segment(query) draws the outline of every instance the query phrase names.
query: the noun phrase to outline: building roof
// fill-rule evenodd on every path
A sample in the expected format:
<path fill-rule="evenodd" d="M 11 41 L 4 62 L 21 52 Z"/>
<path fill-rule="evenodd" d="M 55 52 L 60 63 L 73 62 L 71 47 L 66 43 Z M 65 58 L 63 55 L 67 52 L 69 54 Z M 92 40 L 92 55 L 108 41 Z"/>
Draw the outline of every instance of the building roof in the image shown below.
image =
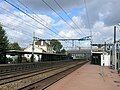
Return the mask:
<path fill-rule="evenodd" d="M 81 49 L 79 50 L 68 50 L 68 53 L 77 54 L 84 53 L 88 53 L 89 54 L 91 52 L 90 49 Z"/>

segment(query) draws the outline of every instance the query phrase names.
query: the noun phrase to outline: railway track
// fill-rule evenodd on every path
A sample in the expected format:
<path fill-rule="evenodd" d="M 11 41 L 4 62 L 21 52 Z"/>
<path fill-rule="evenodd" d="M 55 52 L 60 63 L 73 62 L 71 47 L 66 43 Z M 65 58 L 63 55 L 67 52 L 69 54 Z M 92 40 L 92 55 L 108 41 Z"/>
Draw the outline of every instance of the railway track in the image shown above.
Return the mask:
<path fill-rule="evenodd" d="M 38 74 L 45 73 L 45 72 L 48 72 L 52 70 L 53 70 L 67 66 L 68 64 L 66 64 L 61 66 L 61 64 L 53 67 L 49 67 L 41 70 L 32 71 L 32 72 L 26 73 L 25 72 L 21 74 L 16 74 L 16 75 L 9 75 L 9 76 L 0 79 L 0 85 L 6 84 L 15 81 L 33 76 L 38 75 Z M 69 63 L 70 64 L 70 63 Z"/>
<path fill-rule="evenodd" d="M 10 64 L 0 65 L 0 78 L 3 76 L 5 76 L 13 74 L 13 75 L 17 73 L 22 73 L 28 71 L 33 71 L 37 69 L 42 69 L 46 68 L 51 67 L 52 64 L 54 64 L 54 66 L 58 64 L 56 63 L 62 62 L 60 61 L 55 61 L 57 62 L 53 61 L 51 62 L 45 62 L 31 63 L 25 63 L 21 64 L 23 63 L 19 64 L 12 64 L 8 65 Z M 68 61 L 61 61 L 63 62 L 67 62 Z"/>
<path fill-rule="evenodd" d="M 79 64 L 78 64 L 75 66 L 69 68 L 61 72 L 55 74 L 51 76 L 41 80 L 41 81 L 36 82 L 29 85 L 18 90 L 44 90 L 48 87 L 61 79 L 75 70 L 79 68 L 86 63 L 88 62 L 84 62 Z"/>
<path fill-rule="evenodd" d="M 52 83 L 67 75 L 67 72 L 73 70 L 79 66 L 83 65 L 83 64 L 87 62 L 75 62 L 73 63 L 67 63 L 63 65 L 61 65 L 61 64 L 55 67 L 50 68 L 45 70 L 34 72 L 36 73 L 32 73 L 25 75 L 20 76 L 5 78 L 7 79 L 0 80 L 0 90 L 24 90 L 39 89 L 37 90 L 43 89 L 47 86 L 45 85 L 49 86 Z M 49 81 L 51 82 L 48 82 Z M 49 84 L 46 84 L 47 83 Z"/>
<path fill-rule="evenodd" d="M 55 62 L 52 62 L 52 63 L 51 62 L 48 63 L 48 62 L 42 62 L 42 63 L 40 63 L 39 67 L 35 68 L 26 69 L 26 66 L 25 69 L 22 70 L 22 69 L 20 70 L 17 68 L 15 67 L 16 69 L 18 69 L 18 70 L 12 71 L 13 70 L 7 69 L 8 72 L 6 72 L 6 70 L 4 70 L 4 67 L 3 70 L 5 71 L 5 73 L 2 72 L 2 73 L 0 72 L 0 80 L 3 80 L 8 78 L 17 77 L 17 76 L 26 75 L 26 74 L 35 73 L 35 72 L 43 71 L 43 70 L 50 69 L 50 68 L 54 68 L 55 67 L 61 66 L 63 63 L 68 63 L 68 61 L 67 62 L 65 61 L 65 62 L 62 61 L 60 62 L 57 61 L 56 63 Z M 73 61 L 70 61 L 69 63 L 73 62 Z M 20 67 L 23 68 L 23 67 Z M 27 68 L 29 68 L 27 67 Z M 61 62 L 62 62 L 62 63 Z M 18 64 L 19 65 L 19 64 Z M 6 65 L 7 66 L 7 65 Z M 0 67 L 1 68 L 1 67 Z M 11 68 L 11 67 L 10 67 Z M 6 68 L 5 69 L 6 69 Z"/>

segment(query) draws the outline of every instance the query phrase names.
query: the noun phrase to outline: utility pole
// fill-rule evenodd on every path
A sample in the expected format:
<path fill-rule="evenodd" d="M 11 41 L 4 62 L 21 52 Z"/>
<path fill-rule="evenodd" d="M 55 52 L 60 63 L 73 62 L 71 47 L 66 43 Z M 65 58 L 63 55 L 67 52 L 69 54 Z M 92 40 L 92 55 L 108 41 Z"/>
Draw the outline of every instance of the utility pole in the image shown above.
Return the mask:
<path fill-rule="evenodd" d="M 32 51 L 31 62 L 34 62 L 34 46 L 35 36 L 35 32 L 33 32 L 33 36 L 32 45 Z"/>
<path fill-rule="evenodd" d="M 74 49 L 74 40 L 72 40 L 72 49 Z"/>
<path fill-rule="evenodd" d="M 92 30 L 90 28 L 90 34 L 91 36 L 90 45 L 91 43 L 90 47 L 91 59 L 92 62 Z"/>
<path fill-rule="evenodd" d="M 117 70 L 117 60 L 116 47 L 116 26 L 114 26 L 114 60 L 115 70 Z"/>

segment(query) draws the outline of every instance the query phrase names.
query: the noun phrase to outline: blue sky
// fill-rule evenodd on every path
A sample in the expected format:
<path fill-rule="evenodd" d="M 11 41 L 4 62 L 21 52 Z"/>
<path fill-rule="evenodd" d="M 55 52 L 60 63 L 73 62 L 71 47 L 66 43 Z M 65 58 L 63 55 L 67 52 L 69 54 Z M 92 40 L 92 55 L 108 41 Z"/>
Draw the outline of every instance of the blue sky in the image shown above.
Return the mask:
<path fill-rule="evenodd" d="M 44 25 L 41 25 L 24 14 L 9 4 L 7 4 L 4 0 L 0 0 L 0 21 L 6 31 L 7 34 L 9 38 L 10 42 L 17 42 L 23 47 L 25 47 L 31 43 L 32 37 L 32 32 L 35 32 L 36 36 L 40 38 L 62 38 L 60 37 L 69 38 L 80 38 L 91 35 L 90 34 L 90 30 L 88 26 L 88 21 L 86 16 L 86 12 L 84 0 L 56 0 L 67 13 L 75 23 L 75 25 L 67 16 L 57 5 L 54 0 L 43 0 L 54 9 L 66 22 L 65 22 L 47 6 L 43 2 L 42 0 L 6 0 L 8 1 L 16 6 Z M 88 11 L 88 15 L 90 23 L 90 25 L 93 35 L 93 43 L 101 43 L 107 40 L 111 39 L 110 43 L 111 41 L 112 43 L 113 33 L 113 26 L 119 23 L 120 19 L 119 16 L 119 12 L 120 8 L 119 5 L 120 1 L 116 0 L 86 0 L 86 3 Z M 87 41 L 81 42 L 82 44 L 78 46 L 88 46 L 90 43 Z M 119 30 L 117 30 L 117 34 L 118 34 L 117 38 L 119 39 Z M 45 26 L 46 26 L 51 30 L 49 30 L 45 27 L 43 26 Z M 22 5 L 24 5 L 29 9 L 27 9 Z M 21 17 L 23 19 L 21 19 L 17 17 Z M 31 11 L 28 10 L 30 9 Z M 65 23 L 67 22 L 68 24 Z"/>

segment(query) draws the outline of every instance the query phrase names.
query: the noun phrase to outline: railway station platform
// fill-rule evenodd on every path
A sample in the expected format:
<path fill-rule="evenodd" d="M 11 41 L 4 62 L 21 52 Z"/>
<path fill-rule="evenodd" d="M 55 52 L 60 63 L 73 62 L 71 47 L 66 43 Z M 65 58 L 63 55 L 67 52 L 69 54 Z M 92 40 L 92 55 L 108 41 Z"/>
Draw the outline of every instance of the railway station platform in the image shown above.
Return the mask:
<path fill-rule="evenodd" d="M 72 73 L 68 75 L 62 79 L 52 85 L 45 90 L 120 90 L 120 74 L 117 74 L 117 71 L 115 71 L 111 69 L 108 68 L 110 67 L 102 67 L 98 65 L 93 65 L 89 63 L 86 64 L 80 68 L 76 70 Z"/>

